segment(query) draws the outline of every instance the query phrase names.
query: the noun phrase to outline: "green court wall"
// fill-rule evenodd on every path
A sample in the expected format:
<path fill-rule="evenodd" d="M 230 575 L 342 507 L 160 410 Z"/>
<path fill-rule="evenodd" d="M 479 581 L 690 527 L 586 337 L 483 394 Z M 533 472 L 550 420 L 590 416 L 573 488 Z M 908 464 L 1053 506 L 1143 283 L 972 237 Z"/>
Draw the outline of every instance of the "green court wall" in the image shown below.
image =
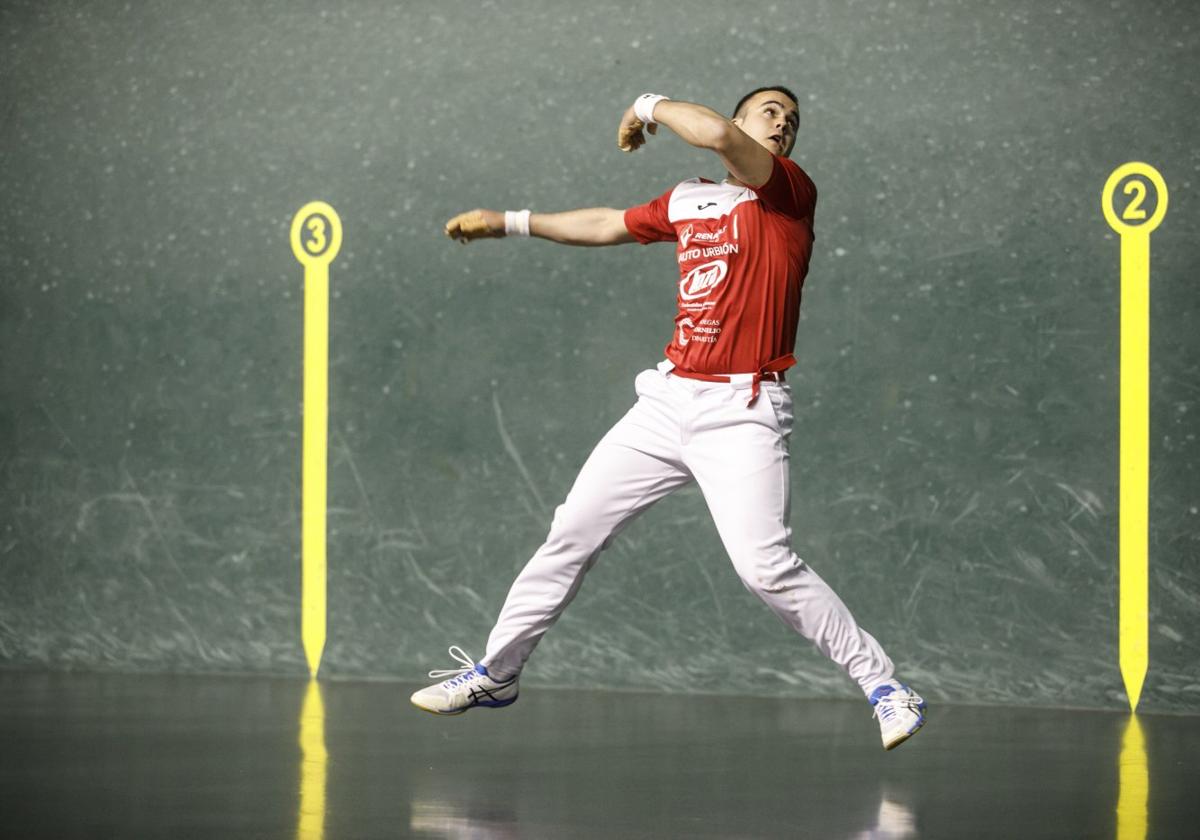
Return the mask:
<path fill-rule="evenodd" d="M 792 522 L 796 551 L 832 585 L 928 699 L 1120 708 L 1126 703 L 1117 661 L 1120 241 L 1101 216 L 1100 189 L 1118 164 L 1142 159 L 1164 173 L 1171 207 L 1151 241 L 1150 664 L 1141 709 L 1200 712 L 1200 540 L 1197 180 L 1200 176 L 1200 35 L 1193 2 L 712 2 L 261 3 L 5 3 L 0 12 L 0 190 L 0 667 L 304 674 L 300 619 L 303 272 L 287 244 L 291 216 L 309 200 L 326 200 L 341 214 L 345 242 L 331 269 L 328 527 L 328 635 L 321 675 L 419 680 L 457 643 L 477 657 L 513 577 L 536 547 L 590 448 L 632 402 L 634 375 L 657 362 L 671 334 L 676 278 L 668 246 L 574 249 L 534 240 L 451 244 L 440 231 L 449 216 L 477 206 L 545 211 L 642 203 L 689 176 L 722 177 L 719 161 L 664 132 L 633 156 L 615 148 L 616 122 L 633 97 L 648 90 L 728 110 L 747 89 L 781 82 L 799 93 L 802 125 L 794 156 L 820 188 L 814 248 L 793 369 Z M 857 688 L 740 587 L 697 491 L 684 490 L 644 515 L 604 554 L 575 602 L 529 662 L 528 685 L 853 697 Z"/>

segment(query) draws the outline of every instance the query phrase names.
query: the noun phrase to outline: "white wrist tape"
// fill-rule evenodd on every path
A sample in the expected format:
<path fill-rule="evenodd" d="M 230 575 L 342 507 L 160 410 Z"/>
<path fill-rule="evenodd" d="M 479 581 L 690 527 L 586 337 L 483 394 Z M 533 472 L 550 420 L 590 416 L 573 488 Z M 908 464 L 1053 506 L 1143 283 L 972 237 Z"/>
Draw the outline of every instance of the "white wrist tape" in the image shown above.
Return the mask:
<path fill-rule="evenodd" d="M 633 107 L 636 117 L 645 125 L 656 124 L 653 116 L 654 108 L 657 103 L 663 100 L 667 100 L 669 97 L 650 93 L 646 93 L 637 98 L 634 103 Z"/>
<path fill-rule="evenodd" d="M 505 211 L 505 231 L 506 235 L 511 236 L 530 237 L 530 220 L 531 212 L 528 208 L 520 211 Z"/>

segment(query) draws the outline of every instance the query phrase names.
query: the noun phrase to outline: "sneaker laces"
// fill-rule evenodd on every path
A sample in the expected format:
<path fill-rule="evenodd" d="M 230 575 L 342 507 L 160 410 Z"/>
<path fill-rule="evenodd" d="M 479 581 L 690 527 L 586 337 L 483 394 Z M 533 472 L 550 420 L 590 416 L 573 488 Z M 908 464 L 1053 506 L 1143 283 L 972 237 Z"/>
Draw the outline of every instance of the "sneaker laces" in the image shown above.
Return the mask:
<path fill-rule="evenodd" d="M 919 702 L 916 696 L 907 690 L 895 690 L 880 697 L 876 702 L 874 707 L 873 716 L 879 718 L 882 722 L 889 723 L 895 719 L 901 709 L 905 709 L 919 714 Z"/>
<path fill-rule="evenodd" d="M 440 679 L 446 677 L 453 677 L 444 683 L 447 687 L 466 682 L 476 673 L 477 663 L 458 646 L 452 646 L 447 650 L 455 660 L 461 663 L 463 667 L 443 670 L 431 670 L 428 675 L 432 679 Z"/>

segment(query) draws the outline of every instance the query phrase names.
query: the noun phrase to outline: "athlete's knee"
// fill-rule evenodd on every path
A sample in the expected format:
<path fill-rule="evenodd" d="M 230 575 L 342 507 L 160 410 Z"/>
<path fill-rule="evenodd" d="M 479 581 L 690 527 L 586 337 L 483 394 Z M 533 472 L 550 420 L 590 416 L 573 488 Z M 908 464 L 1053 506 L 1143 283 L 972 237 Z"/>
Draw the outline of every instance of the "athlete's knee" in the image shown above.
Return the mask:
<path fill-rule="evenodd" d="M 807 568 L 798 556 L 788 550 L 772 550 L 770 551 L 751 551 L 741 552 L 732 558 L 735 569 L 747 587 L 752 591 L 770 594 L 782 594 L 800 585 Z"/>
<path fill-rule="evenodd" d="M 546 540 L 546 545 L 557 551 L 576 553 L 588 556 L 607 546 L 610 534 L 605 528 L 579 510 L 564 503 L 557 508 Z"/>

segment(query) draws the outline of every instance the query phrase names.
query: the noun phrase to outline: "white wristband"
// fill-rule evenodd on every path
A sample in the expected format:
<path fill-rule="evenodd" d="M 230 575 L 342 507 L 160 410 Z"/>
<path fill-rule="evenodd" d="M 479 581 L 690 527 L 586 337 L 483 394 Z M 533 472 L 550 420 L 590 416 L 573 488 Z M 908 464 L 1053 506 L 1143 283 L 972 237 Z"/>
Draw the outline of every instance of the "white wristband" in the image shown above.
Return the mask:
<path fill-rule="evenodd" d="M 663 100 L 667 100 L 668 97 L 650 93 L 646 93 L 637 98 L 633 105 L 635 116 L 645 125 L 649 125 L 656 124 L 653 115 L 654 109 L 657 103 Z"/>
<path fill-rule="evenodd" d="M 505 211 L 505 231 L 506 235 L 511 236 L 530 237 L 530 218 L 531 212 L 528 208 L 520 211 Z"/>

